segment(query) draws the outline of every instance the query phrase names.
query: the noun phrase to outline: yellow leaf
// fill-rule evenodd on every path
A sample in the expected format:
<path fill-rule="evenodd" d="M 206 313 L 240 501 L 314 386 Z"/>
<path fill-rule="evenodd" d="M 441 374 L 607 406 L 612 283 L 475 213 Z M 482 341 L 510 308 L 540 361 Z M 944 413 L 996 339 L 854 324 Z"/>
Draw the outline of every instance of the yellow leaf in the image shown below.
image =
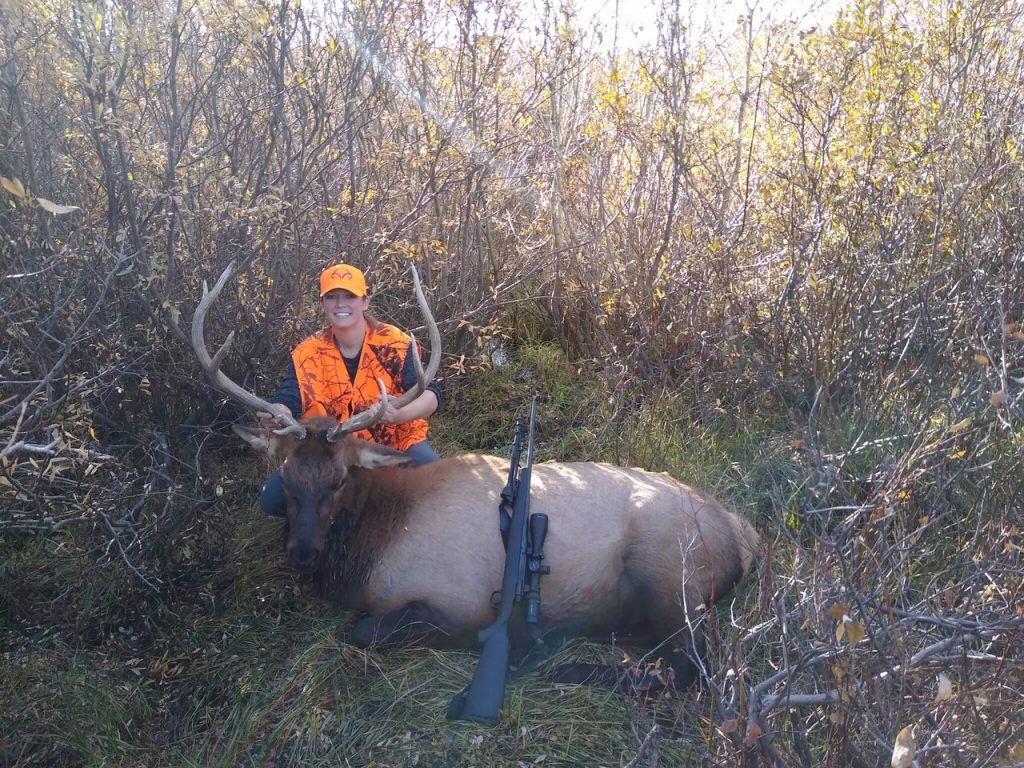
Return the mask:
<path fill-rule="evenodd" d="M 62 215 L 81 209 L 77 206 L 61 205 L 40 197 L 36 199 L 41 208 L 55 215 Z"/>
<path fill-rule="evenodd" d="M 11 179 L 6 177 L 0 176 L 0 185 L 9 193 L 17 197 L 25 197 L 26 193 L 22 183 L 16 178 Z"/>
<path fill-rule="evenodd" d="M 915 725 L 908 725 L 901 730 L 897 736 L 894 745 L 893 754 L 891 760 L 891 768 L 910 768 L 916 754 L 915 731 Z"/>
<path fill-rule="evenodd" d="M 834 619 L 839 620 L 848 613 L 847 607 L 841 603 L 834 603 L 830 609 L 830 614 Z"/>
<path fill-rule="evenodd" d="M 974 360 L 978 365 L 987 366 L 989 362 L 987 355 L 979 353 L 974 355 Z"/>
<path fill-rule="evenodd" d="M 102 10 L 97 10 L 94 15 L 93 22 L 94 22 L 94 26 L 97 32 L 101 31 L 102 27 L 103 19 L 103 15 Z"/>
<path fill-rule="evenodd" d="M 1024 331 L 1016 331 L 1011 334 L 1011 338 L 1018 341 L 1024 341 Z"/>
<path fill-rule="evenodd" d="M 964 430 L 971 426 L 972 422 L 972 417 L 968 417 L 953 425 L 949 428 L 949 432 L 954 434 Z"/>
<path fill-rule="evenodd" d="M 847 639 L 851 646 L 852 646 L 864 639 L 866 633 L 862 626 L 858 623 L 853 621 L 843 621 Z"/>
<path fill-rule="evenodd" d="M 942 701 L 949 700 L 954 698 L 953 690 L 951 681 L 945 673 L 940 673 L 938 677 L 938 685 L 936 701 Z"/>

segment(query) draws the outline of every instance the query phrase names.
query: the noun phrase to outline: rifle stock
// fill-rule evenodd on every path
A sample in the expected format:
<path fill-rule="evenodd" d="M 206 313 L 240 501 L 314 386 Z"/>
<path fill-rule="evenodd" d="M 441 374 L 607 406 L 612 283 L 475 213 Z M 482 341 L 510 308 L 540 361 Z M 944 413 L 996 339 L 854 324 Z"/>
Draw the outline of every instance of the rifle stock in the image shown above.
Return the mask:
<path fill-rule="evenodd" d="M 503 705 L 507 680 L 510 643 L 508 633 L 499 631 L 492 634 L 490 638 L 482 644 L 477 669 L 470 686 L 454 698 L 448 708 L 447 718 L 451 720 L 458 719 L 484 723 L 490 725 L 498 725 L 500 711 Z"/>
<path fill-rule="evenodd" d="M 498 617 L 493 623 L 479 632 L 478 639 L 481 644 L 480 657 L 474 677 L 467 689 L 454 697 L 447 710 L 447 718 L 469 720 L 493 725 L 498 723 L 500 711 L 503 706 L 507 679 L 510 644 L 508 625 L 515 603 L 522 597 L 527 577 L 527 554 L 529 510 L 529 492 L 534 454 L 534 434 L 536 418 L 536 397 L 532 402 L 528 437 L 526 465 L 519 474 L 514 496 L 513 512 L 506 545 L 506 555 Z M 513 450 L 513 471 L 518 453 Z"/>

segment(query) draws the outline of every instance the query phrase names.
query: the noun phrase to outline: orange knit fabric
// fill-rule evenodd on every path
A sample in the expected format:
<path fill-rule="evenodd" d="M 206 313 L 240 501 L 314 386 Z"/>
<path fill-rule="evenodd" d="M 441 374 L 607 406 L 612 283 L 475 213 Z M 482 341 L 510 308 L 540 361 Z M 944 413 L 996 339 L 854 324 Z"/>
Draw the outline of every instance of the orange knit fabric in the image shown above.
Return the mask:
<path fill-rule="evenodd" d="M 379 402 L 381 392 L 376 379 L 382 379 L 390 395 L 403 394 L 402 372 L 412 339 L 394 326 L 380 323 L 375 331 L 368 322 L 355 381 L 351 381 L 343 358 L 335 342 L 330 328 L 301 342 L 293 351 L 292 355 L 302 400 L 302 418 L 325 413 L 343 420 Z M 403 451 L 428 438 L 427 420 L 417 419 L 398 425 L 379 423 L 353 435 Z"/>

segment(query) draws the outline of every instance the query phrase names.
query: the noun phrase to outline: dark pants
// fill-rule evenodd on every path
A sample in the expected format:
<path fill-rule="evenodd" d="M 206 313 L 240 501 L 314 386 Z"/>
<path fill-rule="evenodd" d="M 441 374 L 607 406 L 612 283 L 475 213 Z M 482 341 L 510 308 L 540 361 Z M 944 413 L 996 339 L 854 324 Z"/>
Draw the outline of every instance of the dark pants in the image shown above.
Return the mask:
<path fill-rule="evenodd" d="M 277 468 L 266 480 L 258 492 L 257 499 L 261 508 L 267 515 L 283 517 L 286 515 L 286 505 L 281 470 Z M 440 458 L 427 440 L 408 447 L 405 453 L 411 457 L 411 461 L 401 466 L 410 467 L 418 466 L 436 461 Z"/>

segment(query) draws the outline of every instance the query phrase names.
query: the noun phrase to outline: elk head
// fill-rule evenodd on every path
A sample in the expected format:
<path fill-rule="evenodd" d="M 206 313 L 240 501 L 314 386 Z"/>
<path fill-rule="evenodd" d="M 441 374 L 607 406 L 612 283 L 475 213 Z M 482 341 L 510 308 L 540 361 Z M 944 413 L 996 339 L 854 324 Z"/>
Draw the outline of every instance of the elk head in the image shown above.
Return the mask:
<path fill-rule="evenodd" d="M 286 549 L 290 563 L 296 570 L 309 573 L 317 568 L 324 550 L 326 538 L 340 511 L 353 494 L 354 467 L 372 469 L 406 463 L 410 457 L 399 451 L 350 436 L 340 439 L 331 439 L 331 433 L 339 427 L 337 421 L 330 417 L 318 416 L 305 420 L 306 435 L 303 440 L 291 435 L 273 435 L 268 440 L 277 455 L 284 458 L 281 470 L 286 502 L 288 525 Z"/>
<path fill-rule="evenodd" d="M 396 398 L 388 396 L 383 382 L 378 381 L 382 394 L 376 405 L 340 423 L 332 417 L 321 416 L 299 421 L 272 408 L 271 404 L 232 381 L 219 369 L 235 336 L 233 330 L 214 355 L 209 355 L 204 336 L 205 315 L 227 283 L 239 271 L 233 262 L 224 271 L 211 290 L 203 283 L 203 295 L 194 313 L 191 332 L 192 344 L 203 370 L 212 383 L 228 395 L 256 411 L 271 413 L 281 427 L 266 434 L 235 426 L 235 432 L 251 446 L 281 463 L 289 526 L 287 549 L 292 565 L 305 572 L 316 567 L 322 554 L 325 537 L 339 511 L 346 486 L 351 480 L 351 467 L 375 468 L 408 462 L 407 454 L 352 437 L 351 433 L 365 429 L 379 421 L 385 402 L 389 401 L 397 410 L 419 396 L 437 373 L 440 363 L 440 333 L 428 306 L 415 267 L 412 273 L 416 297 L 425 318 L 432 352 L 425 372 L 416 353 L 414 359 L 418 385 Z"/>

